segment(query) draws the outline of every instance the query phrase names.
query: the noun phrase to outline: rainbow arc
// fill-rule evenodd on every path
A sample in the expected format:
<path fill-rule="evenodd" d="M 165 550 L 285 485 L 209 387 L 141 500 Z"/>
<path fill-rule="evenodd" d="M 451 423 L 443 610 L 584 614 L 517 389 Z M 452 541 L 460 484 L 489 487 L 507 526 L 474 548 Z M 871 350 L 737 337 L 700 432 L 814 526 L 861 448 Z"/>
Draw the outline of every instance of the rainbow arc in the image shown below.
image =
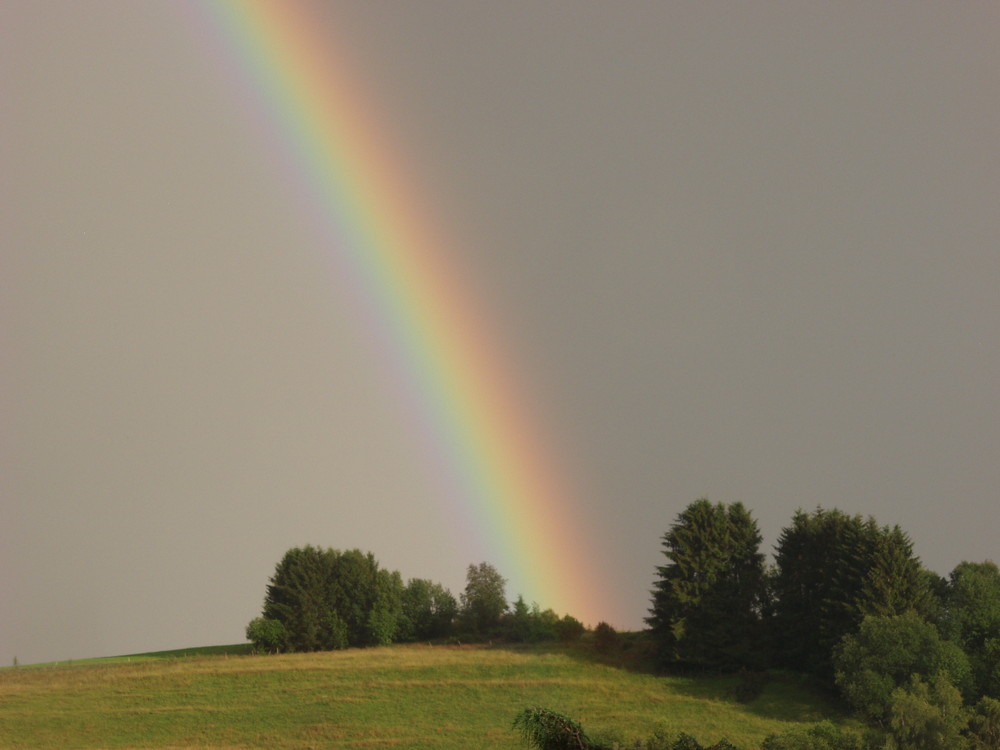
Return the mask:
<path fill-rule="evenodd" d="M 336 268 L 357 286 L 373 326 L 379 333 L 383 358 L 405 390 L 419 424 L 414 429 L 414 440 L 429 440 L 450 488 L 448 492 L 485 547 L 484 556 L 510 580 L 510 592 L 593 624 L 606 617 L 606 588 L 587 539 L 569 479 L 552 461 L 541 437 L 546 433 L 537 416 L 527 412 L 511 357 L 502 351 L 469 281 L 454 270 L 454 244 L 420 207 L 419 192 L 376 117 L 361 76 L 344 53 L 302 4 L 288 0 L 215 0 L 207 5 L 239 68 L 257 92 L 261 114 L 271 119 L 279 144 L 294 164 L 293 171 L 316 208 Z"/>

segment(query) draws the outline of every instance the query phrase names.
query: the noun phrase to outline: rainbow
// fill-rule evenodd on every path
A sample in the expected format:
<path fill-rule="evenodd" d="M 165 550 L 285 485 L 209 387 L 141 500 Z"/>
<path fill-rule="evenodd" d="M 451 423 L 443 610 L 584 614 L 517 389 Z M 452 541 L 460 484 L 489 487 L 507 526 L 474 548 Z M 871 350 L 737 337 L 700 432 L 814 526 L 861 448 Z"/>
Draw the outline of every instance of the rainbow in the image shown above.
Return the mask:
<path fill-rule="evenodd" d="M 487 559 L 509 580 L 508 592 L 592 624 L 608 617 L 604 598 L 610 590 L 602 578 L 567 476 L 547 454 L 541 420 L 527 409 L 510 356 L 504 355 L 468 279 L 456 272 L 454 243 L 431 221 L 416 199 L 419 192 L 380 124 L 363 81 L 343 50 L 300 3 L 289 0 L 214 0 L 204 6 L 223 38 L 227 58 L 251 89 L 279 144 L 294 164 L 295 178 L 323 225 L 335 266 L 359 292 L 385 360 L 417 416 L 414 438 L 431 444 L 454 502 L 471 524 Z"/>

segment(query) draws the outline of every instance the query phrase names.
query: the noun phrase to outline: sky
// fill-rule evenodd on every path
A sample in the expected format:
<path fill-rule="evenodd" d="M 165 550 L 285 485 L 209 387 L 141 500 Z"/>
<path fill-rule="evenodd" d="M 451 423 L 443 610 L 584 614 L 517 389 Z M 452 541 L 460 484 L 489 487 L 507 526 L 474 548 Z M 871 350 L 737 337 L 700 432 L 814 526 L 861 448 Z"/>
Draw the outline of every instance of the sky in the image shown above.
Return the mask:
<path fill-rule="evenodd" d="M 308 12 L 353 62 L 351 73 L 419 188 L 419 204 L 450 237 L 451 261 L 492 321 L 523 382 L 548 455 L 568 472 L 590 557 L 606 573 L 600 617 L 618 628 L 641 628 L 661 552 L 660 538 L 684 507 L 698 498 L 745 504 L 758 520 L 768 554 L 796 510 L 834 507 L 904 528 L 925 566 L 944 576 L 961 560 L 998 559 L 1000 460 L 1000 10 L 995 3 L 410 2 L 316 3 Z M 395 399 L 386 368 L 301 207 L 302 189 L 280 155 L 273 126 L 254 107 L 239 59 L 197 2 L 0 0 L 0 663 L 46 661 L 239 642 L 247 622 L 259 613 L 268 576 L 285 550 L 305 544 L 371 550 L 383 566 L 463 590 L 466 567 L 488 553 L 441 499 L 421 441 Z"/>

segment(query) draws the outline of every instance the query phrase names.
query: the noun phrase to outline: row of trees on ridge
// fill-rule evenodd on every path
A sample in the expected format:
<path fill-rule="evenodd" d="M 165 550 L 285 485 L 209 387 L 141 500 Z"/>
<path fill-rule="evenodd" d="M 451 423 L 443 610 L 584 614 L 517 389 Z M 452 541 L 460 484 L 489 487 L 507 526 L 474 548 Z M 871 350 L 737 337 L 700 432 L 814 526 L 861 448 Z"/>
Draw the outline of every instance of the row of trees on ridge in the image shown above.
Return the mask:
<path fill-rule="evenodd" d="M 910 538 L 898 527 L 881 526 L 873 519 L 834 510 L 799 511 L 779 536 L 773 565 L 766 565 L 757 524 L 743 504 L 712 503 L 702 498 L 684 509 L 662 539 L 666 563 L 657 569 L 648 622 L 659 666 L 670 669 L 751 670 L 779 667 L 812 674 L 838 690 L 858 714 L 875 725 L 890 729 L 896 747 L 1000 747 L 1000 569 L 992 562 L 960 563 L 947 579 L 925 569 L 914 554 Z"/>
<path fill-rule="evenodd" d="M 834 509 L 799 510 L 779 536 L 772 564 L 760 550 L 762 538 L 753 516 L 741 503 L 723 504 L 700 499 L 683 510 L 661 540 L 665 563 L 657 568 L 646 631 L 638 636 L 658 669 L 742 672 L 758 688 L 760 676 L 773 667 L 808 673 L 832 687 L 897 750 L 1000 748 L 1000 570 L 993 562 L 963 562 L 945 579 L 923 567 L 905 531 Z M 288 550 L 268 583 L 262 614 L 247 626 L 247 636 L 261 652 L 310 651 L 439 639 L 531 641 L 578 639 L 586 629 L 577 619 L 518 600 L 507 603 L 504 578 L 488 563 L 468 566 L 466 588 L 457 599 L 442 585 L 421 578 L 404 581 L 399 573 L 381 568 L 371 553 L 305 547 Z M 857 750 L 884 746 L 831 727 L 817 726 L 815 731 L 768 737 L 765 750 Z M 537 739 L 554 727 L 558 734 L 577 726 L 545 710 L 521 728 Z M 603 652 L 621 642 L 611 627 L 601 622 L 594 632 L 594 648 Z M 698 748 L 692 738 L 680 738 L 669 747 Z"/>
<path fill-rule="evenodd" d="M 405 584 L 399 572 L 382 569 L 372 553 L 356 549 L 344 551 L 307 546 L 288 550 L 279 562 L 267 587 L 262 614 L 247 625 L 246 636 L 259 651 L 274 652 L 327 650 L 449 638 L 481 639 L 500 637 L 513 641 L 572 640 L 582 634 L 585 626 L 568 614 L 561 618 L 553 611 L 527 605 L 521 596 L 510 606 L 505 593 L 506 579 L 489 563 L 468 566 L 466 587 L 457 600 L 445 586 L 426 579 L 410 578 Z"/>

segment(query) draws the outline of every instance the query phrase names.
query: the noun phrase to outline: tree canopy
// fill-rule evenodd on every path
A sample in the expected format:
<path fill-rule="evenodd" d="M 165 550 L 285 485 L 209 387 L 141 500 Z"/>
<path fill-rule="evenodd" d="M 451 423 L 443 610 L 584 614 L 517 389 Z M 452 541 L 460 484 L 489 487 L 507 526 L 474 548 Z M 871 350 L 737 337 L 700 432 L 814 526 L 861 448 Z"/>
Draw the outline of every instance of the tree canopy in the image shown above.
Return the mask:
<path fill-rule="evenodd" d="M 394 638 L 401 613 L 401 581 L 399 574 L 381 569 L 373 555 L 356 549 L 344 551 L 308 546 L 289 550 L 278 564 L 267 588 L 262 617 L 266 621 L 276 621 L 282 625 L 286 634 L 285 648 L 296 651 L 309 651 L 391 643 Z"/>
<path fill-rule="evenodd" d="M 493 566 L 483 561 L 478 565 L 469 565 L 467 572 L 467 581 L 465 589 L 461 596 L 462 619 L 465 626 L 474 634 L 486 635 L 498 628 L 502 617 L 508 609 L 505 590 L 507 582 Z"/>
<path fill-rule="evenodd" d="M 856 630 L 866 615 L 899 615 L 911 610 L 923 614 L 931 608 L 931 594 L 927 577 L 913 551 L 909 537 L 897 527 L 879 526 L 874 519 L 820 508 L 813 513 L 798 511 L 779 537 L 773 586 L 774 630 L 780 640 L 779 659 L 784 665 L 828 678 L 832 676 L 831 655 L 834 648 L 845 635 Z"/>
<path fill-rule="evenodd" d="M 268 584 L 261 615 L 247 625 L 246 636 L 261 652 L 311 651 L 383 645 L 394 642 L 462 637 L 471 640 L 497 638 L 517 641 L 574 640 L 581 636 L 585 626 L 568 614 L 560 618 L 552 609 L 543 609 L 535 602 L 529 607 L 520 596 L 514 611 L 509 613 L 505 590 L 506 580 L 493 565 L 485 562 L 468 567 L 466 587 L 459 603 L 447 588 L 427 579 L 411 578 L 405 585 L 399 572 L 382 569 L 372 554 L 356 549 L 344 551 L 307 546 L 289 549 L 276 566 Z"/>
<path fill-rule="evenodd" d="M 941 638 L 935 626 L 911 611 L 902 615 L 865 617 L 857 632 L 845 636 L 834 652 L 835 681 L 845 698 L 861 715 L 880 720 L 888 717 L 893 691 L 904 686 L 914 675 L 926 680 L 936 679 L 939 674 L 945 674 L 952 683 L 968 693 L 972 686 L 969 660 L 958 645 Z"/>
<path fill-rule="evenodd" d="M 657 568 L 658 578 L 654 585 L 650 615 L 645 619 L 657 644 L 662 663 L 684 663 L 708 667 L 728 668 L 752 665 L 761 662 L 761 614 L 765 598 L 764 558 L 759 549 L 761 538 L 756 522 L 741 503 L 726 504 L 699 499 L 683 510 L 662 539 L 663 553 L 669 562 Z"/>

